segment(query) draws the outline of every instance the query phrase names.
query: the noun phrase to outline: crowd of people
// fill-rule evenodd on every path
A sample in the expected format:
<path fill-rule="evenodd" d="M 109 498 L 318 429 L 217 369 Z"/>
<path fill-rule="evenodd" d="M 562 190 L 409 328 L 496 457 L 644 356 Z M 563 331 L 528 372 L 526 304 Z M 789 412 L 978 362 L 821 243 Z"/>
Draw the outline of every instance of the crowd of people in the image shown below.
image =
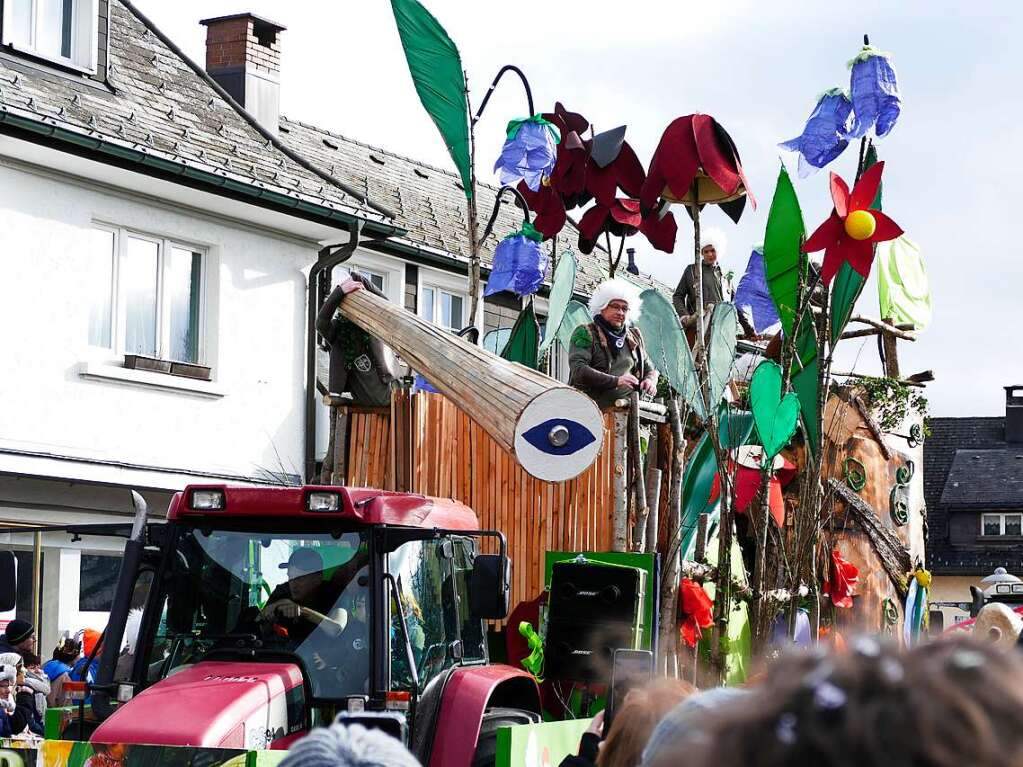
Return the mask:
<path fill-rule="evenodd" d="M 1020 767 L 1023 763 L 1023 656 L 1017 650 L 963 636 L 932 641 L 905 652 L 882 640 L 864 636 L 841 650 L 821 647 L 784 653 L 757 678 L 742 687 L 699 690 L 679 680 L 660 679 L 629 692 L 605 734 L 602 714 L 593 719 L 575 754 L 564 758 L 560 767 L 772 767 L 813 765 L 817 767 Z M 419 763 L 399 742 L 380 731 L 336 724 L 315 730 L 293 746 L 281 767 L 343 767 L 347 765 L 411 767 Z"/>
<path fill-rule="evenodd" d="M 74 637 L 63 637 L 53 650 L 52 657 L 44 663 L 38 654 L 35 629 L 28 621 L 16 619 L 9 622 L 0 639 L 0 737 L 43 737 L 46 708 L 64 706 L 71 704 L 71 695 L 65 684 L 69 681 L 93 681 L 98 663 L 94 651 L 101 638 L 101 632 L 87 628 Z"/>

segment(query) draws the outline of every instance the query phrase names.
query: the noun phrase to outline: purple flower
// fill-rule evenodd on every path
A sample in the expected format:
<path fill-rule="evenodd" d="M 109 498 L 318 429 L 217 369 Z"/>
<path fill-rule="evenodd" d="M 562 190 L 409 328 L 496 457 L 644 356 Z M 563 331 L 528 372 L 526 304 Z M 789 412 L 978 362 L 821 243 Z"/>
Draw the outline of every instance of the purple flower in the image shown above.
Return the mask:
<path fill-rule="evenodd" d="M 891 63 L 889 54 L 884 53 L 871 46 L 864 46 L 860 53 L 850 62 L 851 72 L 850 91 L 855 120 L 851 130 L 843 135 L 848 139 L 861 138 L 873 127 L 876 137 L 884 137 L 893 129 L 901 110 L 901 100 L 895 71 Z"/>
<path fill-rule="evenodd" d="M 751 314 L 754 329 L 760 333 L 780 322 L 779 317 L 767 285 L 762 247 L 752 251 L 746 270 L 739 283 L 734 298 L 734 303 L 739 310 Z"/>
<path fill-rule="evenodd" d="M 849 143 L 845 135 L 853 105 L 841 89 L 837 88 L 825 92 L 821 95 L 800 136 L 779 145 L 783 149 L 800 153 L 799 175 L 802 179 L 824 167 L 842 153 Z"/>
<path fill-rule="evenodd" d="M 528 118 L 514 120 L 508 124 L 507 137 L 501 153 L 494 167 L 495 172 L 500 172 L 500 182 L 502 186 L 514 186 L 521 180 L 534 192 L 538 191 L 545 178 L 549 178 L 557 161 L 557 145 L 560 140 L 559 132 L 554 125 L 539 115 Z"/>
<path fill-rule="evenodd" d="M 503 239 L 495 250 L 491 273 L 486 285 L 485 296 L 489 296 L 502 291 L 511 291 L 521 296 L 530 295 L 537 291 L 545 278 L 550 260 L 541 247 L 542 235 L 528 222 L 523 224 L 523 229 Z"/>

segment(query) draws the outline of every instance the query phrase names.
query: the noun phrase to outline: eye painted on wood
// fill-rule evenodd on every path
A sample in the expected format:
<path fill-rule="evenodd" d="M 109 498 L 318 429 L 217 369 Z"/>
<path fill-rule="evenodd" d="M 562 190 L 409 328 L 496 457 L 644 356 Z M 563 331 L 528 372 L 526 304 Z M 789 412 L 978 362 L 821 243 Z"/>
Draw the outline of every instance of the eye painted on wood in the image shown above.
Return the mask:
<path fill-rule="evenodd" d="M 586 427 L 574 421 L 561 418 L 551 418 L 525 431 L 522 436 L 530 444 L 539 450 L 550 455 L 563 456 L 571 455 L 596 441 L 596 436 Z"/>

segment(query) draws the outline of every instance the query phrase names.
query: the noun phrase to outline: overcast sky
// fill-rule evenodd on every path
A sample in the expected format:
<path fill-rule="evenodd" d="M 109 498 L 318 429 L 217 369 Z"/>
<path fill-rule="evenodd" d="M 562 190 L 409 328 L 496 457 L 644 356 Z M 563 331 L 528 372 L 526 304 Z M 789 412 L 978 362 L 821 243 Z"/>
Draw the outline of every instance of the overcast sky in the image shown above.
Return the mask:
<path fill-rule="evenodd" d="M 698 111 L 714 115 L 734 136 L 759 206 L 735 226 L 714 208 L 703 218 L 725 230 L 730 243 L 722 265 L 741 274 L 753 245 L 760 244 L 780 160 L 777 143 L 799 134 L 819 92 L 848 82 L 847 60 L 857 52 L 864 31 L 876 46 L 893 53 L 904 101 L 901 121 L 877 149 L 885 164 L 885 209 L 921 247 L 932 282 L 935 320 L 917 343 L 899 343 L 903 374 L 933 369 L 938 379 L 926 389 L 933 416 L 1002 414 L 1005 384 L 1023 384 L 1023 350 L 1016 318 L 1022 277 L 1016 233 L 1018 190 L 1023 172 L 1019 101 L 1023 83 L 1017 35 L 1023 21 L 1023 3 L 861 2 L 839 6 L 814 2 L 728 3 L 517 0 L 504 3 L 457 0 L 425 0 L 461 49 L 474 102 L 478 104 L 496 71 L 506 62 L 520 66 L 529 77 L 538 111 L 548 110 L 556 99 L 585 116 L 600 130 L 628 124 L 627 138 L 646 164 L 665 126 L 675 117 Z M 202 65 L 206 32 L 198 19 L 249 10 L 284 24 L 281 111 L 288 116 L 445 168 L 453 168 L 437 132 L 418 104 L 387 0 L 290 0 L 135 0 L 140 9 Z M 478 169 L 484 178 L 500 150 L 506 120 L 525 115 L 525 99 L 516 82 L 506 76 L 477 129 Z M 640 235 L 633 239 L 642 269 L 675 284 L 691 252 L 692 226 L 680 210 L 678 246 L 674 256 L 652 251 Z M 796 183 L 809 231 L 830 213 L 826 171 Z M 879 366 L 875 340 L 848 340 L 838 368 L 877 373 Z M 878 314 L 877 290 L 872 278 L 856 308 L 861 314 Z M 852 147 L 830 167 L 851 181 L 856 161 Z"/>

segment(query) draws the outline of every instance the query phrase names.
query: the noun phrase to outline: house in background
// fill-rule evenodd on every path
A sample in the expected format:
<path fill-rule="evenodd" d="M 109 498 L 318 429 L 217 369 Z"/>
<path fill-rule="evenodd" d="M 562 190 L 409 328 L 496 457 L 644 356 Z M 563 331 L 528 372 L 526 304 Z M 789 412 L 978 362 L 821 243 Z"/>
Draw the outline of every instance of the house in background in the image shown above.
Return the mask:
<path fill-rule="evenodd" d="M 992 584 L 980 582 L 994 574 L 996 568 L 1004 568 L 1009 576 L 1023 576 L 1023 386 L 1007 386 L 1005 416 L 992 417 L 932 418 L 931 432 L 924 445 L 924 482 L 928 515 L 927 560 L 933 576 L 931 602 L 963 602 L 961 607 L 943 606 L 945 626 L 968 617 L 971 585 L 985 590 Z"/>
<path fill-rule="evenodd" d="M 358 245 L 346 265 L 366 271 L 390 299 L 451 330 L 473 323 L 485 331 L 511 325 L 522 301 L 496 295 L 475 318 L 468 315 L 465 202 L 455 175 L 278 115 L 281 25 L 249 14 L 207 19 L 207 69 L 193 63 L 130 3 L 122 0 L 69 0 L 56 6 L 31 0 L 0 0 L 0 230 L 3 234 L 4 333 L 0 342 L 8 366 L 0 391 L 0 526 L 125 521 L 131 512 L 129 489 L 140 489 L 159 518 L 173 493 L 189 482 L 296 483 L 312 473 L 326 446 L 325 414 L 309 370 L 308 300 L 310 267 L 359 231 Z M 19 616 L 41 621 L 42 649 L 48 653 L 59 632 L 103 623 L 118 562 L 120 540 L 13 534 L 0 541 L 19 553 Z M 583 299 L 607 271 L 604 257 L 579 255 L 578 296 Z M 505 205 L 482 251 L 485 268 L 499 239 L 520 227 L 521 214 Z M 496 189 L 479 189 L 480 215 L 490 214 Z M 574 245 L 568 228 L 557 242 L 559 252 Z M 42 587 L 33 595 L 31 574 L 37 567 Z"/>

